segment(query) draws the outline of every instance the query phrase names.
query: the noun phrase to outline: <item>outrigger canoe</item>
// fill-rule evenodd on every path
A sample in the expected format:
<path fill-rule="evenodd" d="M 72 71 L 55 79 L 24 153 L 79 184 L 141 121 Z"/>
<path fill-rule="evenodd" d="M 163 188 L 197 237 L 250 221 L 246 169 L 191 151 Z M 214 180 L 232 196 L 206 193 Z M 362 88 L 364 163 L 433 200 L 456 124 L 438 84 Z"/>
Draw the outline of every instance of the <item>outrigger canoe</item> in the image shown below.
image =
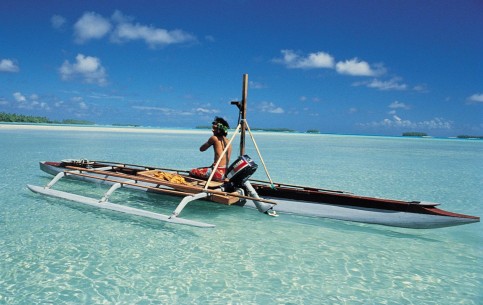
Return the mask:
<path fill-rule="evenodd" d="M 407 201 L 360 196 L 347 192 L 273 182 L 267 170 L 268 181 L 250 179 L 251 175 L 257 170 L 258 166 L 245 152 L 245 130 L 250 131 L 246 118 L 246 99 L 247 75 L 244 75 L 242 98 L 242 102 L 232 102 L 240 109 L 240 122 L 230 141 L 229 146 L 240 130 L 240 156 L 228 167 L 226 180 L 217 183 L 210 178 L 206 181 L 190 177 L 188 171 L 107 161 L 90 161 L 82 159 L 70 159 L 59 161 L 40 161 L 40 170 L 56 176 L 45 186 L 26 185 L 30 190 L 37 193 L 72 201 L 103 209 L 145 217 L 161 221 L 200 227 L 213 227 L 216 225 L 179 217 L 182 210 L 192 201 L 199 200 L 229 205 L 253 208 L 267 215 L 291 214 L 319 218 L 326 218 L 364 223 L 416 229 L 425 229 L 447 227 L 479 222 L 480 217 L 455 213 L 440 209 L 438 203 L 419 201 Z M 183 198 L 170 215 L 161 214 L 110 202 L 109 198 L 113 192 L 121 187 L 179 197 Z M 53 189 L 54 185 L 64 177 L 94 182 L 102 182 L 111 186 L 101 199 L 96 199 Z M 259 151 L 252 136 L 255 148 Z M 264 166 L 263 158 L 259 155 Z"/>
<path fill-rule="evenodd" d="M 479 217 L 453 213 L 439 209 L 437 203 L 414 201 L 405 201 L 358 196 L 344 191 L 334 191 L 310 187 L 256 180 L 249 180 L 236 189 L 219 182 L 211 182 L 207 190 L 203 190 L 206 182 L 187 176 L 188 171 L 103 161 L 66 160 L 59 162 L 40 162 L 40 169 L 57 177 L 45 187 L 28 185 L 29 190 L 47 195 L 83 203 L 102 208 L 156 219 L 164 221 L 203 227 L 213 227 L 213 225 L 177 217 L 187 203 L 182 201 L 172 215 L 164 215 L 136 209 L 119 204 L 113 204 L 108 201 L 110 194 L 119 187 L 183 197 L 188 201 L 200 199 L 217 203 L 253 208 L 265 213 L 293 214 L 302 216 L 326 218 L 406 228 L 424 229 L 446 227 L 478 222 Z M 66 177 L 88 181 L 105 183 L 112 186 L 102 199 L 95 199 L 52 189 L 53 185 L 62 177 Z M 248 189 L 250 184 L 257 195 Z M 177 178 L 169 180 L 169 176 Z"/>

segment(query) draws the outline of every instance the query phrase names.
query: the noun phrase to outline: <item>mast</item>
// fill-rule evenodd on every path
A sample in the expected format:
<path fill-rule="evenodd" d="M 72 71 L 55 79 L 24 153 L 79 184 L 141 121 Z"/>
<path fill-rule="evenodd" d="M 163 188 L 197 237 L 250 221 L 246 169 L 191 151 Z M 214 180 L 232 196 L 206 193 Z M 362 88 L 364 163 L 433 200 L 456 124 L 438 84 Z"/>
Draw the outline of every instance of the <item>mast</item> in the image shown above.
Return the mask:
<path fill-rule="evenodd" d="M 241 127 L 240 148 L 240 156 L 243 156 L 245 153 L 245 142 L 246 122 L 245 124 L 246 116 L 247 95 L 248 87 L 248 74 L 244 74 L 243 77 L 242 94 L 242 98 L 240 112 L 241 122 L 240 120 Z"/>

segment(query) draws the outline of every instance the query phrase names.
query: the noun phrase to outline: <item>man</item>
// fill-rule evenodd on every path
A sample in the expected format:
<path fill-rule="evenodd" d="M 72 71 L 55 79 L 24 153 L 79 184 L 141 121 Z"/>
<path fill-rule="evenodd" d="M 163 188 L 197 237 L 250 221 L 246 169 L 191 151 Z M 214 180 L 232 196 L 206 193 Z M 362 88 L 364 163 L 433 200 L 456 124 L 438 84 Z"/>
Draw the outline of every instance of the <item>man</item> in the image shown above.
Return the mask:
<path fill-rule="evenodd" d="M 209 167 L 203 167 L 190 170 L 190 176 L 203 179 L 208 179 L 212 173 L 213 169 L 217 162 L 221 158 L 218 167 L 213 176 L 212 180 L 217 181 L 222 181 L 225 177 L 226 170 L 229 165 L 232 147 L 230 145 L 228 148 L 226 154 L 222 156 L 223 152 L 227 146 L 229 141 L 226 137 L 229 128 L 229 124 L 224 119 L 216 116 L 212 124 L 212 129 L 213 135 L 200 147 L 200 151 L 206 151 L 209 147 L 213 146 L 214 152 L 214 163 Z"/>

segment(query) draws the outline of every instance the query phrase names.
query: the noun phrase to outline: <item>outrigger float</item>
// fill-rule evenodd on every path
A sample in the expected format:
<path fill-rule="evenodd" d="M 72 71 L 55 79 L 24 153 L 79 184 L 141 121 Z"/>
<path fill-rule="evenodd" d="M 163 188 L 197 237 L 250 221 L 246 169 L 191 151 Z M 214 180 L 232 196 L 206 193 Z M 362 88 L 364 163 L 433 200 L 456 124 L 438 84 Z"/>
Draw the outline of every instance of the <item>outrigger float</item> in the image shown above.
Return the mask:
<path fill-rule="evenodd" d="M 230 141 L 229 146 L 240 132 L 240 157 L 227 169 L 227 178 L 222 182 L 213 182 L 211 176 L 207 181 L 189 177 L 189 171 L 106 161 L 90 161 L 82 159 L 70 159 L 57 162 L 40 162 L 40 170 L 56 176 L 45 186 L 26 185 L 30 190 L 37 193 L 80 203 L 95 207 L 149 218 L 165 222 L 202 227 L 214 227 L 215 225 L 179 217 L 183 209 L 193 200 L 201 200 L 230 205 L 254 208 L 263 213 L 272 216 L 280 214 L 292 214 L 311 217 L 325 218 L 406 228 L 425 229 L 447 227 L 479 222 L 479 217 L 450 212 L 438 208 L 438 203 L 419 201 L 407 201 L 358 196 L 347 192 L 273 182 L 269 174 L 246 119 L 246 109 L 248 76 L 244 74 L 242 97 L 241 102 L 232 102 L 240 111 L 239 123 Z M 173 196 L 183 197 L 170 216 L 110 202 L 109 198 L 113 192 L 122 187 Z M 64 177 L 93 182 L 99 182 L 112 185 L 100 200 L 53 189 L 54 185 Z M 251 175 L 257 170 L 258 166 L 245 152 L 245 131 L 249 132 L 270 181 L 265 181 L 250 179 Z"/>

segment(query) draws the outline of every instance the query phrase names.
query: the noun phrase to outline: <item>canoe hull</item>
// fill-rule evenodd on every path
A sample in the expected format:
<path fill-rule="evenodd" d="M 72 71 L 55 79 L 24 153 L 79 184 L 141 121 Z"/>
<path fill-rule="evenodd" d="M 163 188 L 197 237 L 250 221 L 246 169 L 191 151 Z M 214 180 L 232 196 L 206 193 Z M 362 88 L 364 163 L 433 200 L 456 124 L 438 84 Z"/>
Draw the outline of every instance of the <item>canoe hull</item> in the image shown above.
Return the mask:
<path fill-rule="evenodd" d="M 289 200 L 272 197 L 263 197 L 280 203 L 273 208 L 277 213 L 284 214 L 291 214 L 309 217 L 326 218 L 339 220 L 398 227 L 417 229 L 429 229 L 455 226 L 477 222 L 477 219 L 460 217 L 453 217 L 429 214 L 414 213 L 358 207 L 351 207 L 320 203 Z M 247 200 L 246 207 L 255 208 L 254 202 Z"/>

